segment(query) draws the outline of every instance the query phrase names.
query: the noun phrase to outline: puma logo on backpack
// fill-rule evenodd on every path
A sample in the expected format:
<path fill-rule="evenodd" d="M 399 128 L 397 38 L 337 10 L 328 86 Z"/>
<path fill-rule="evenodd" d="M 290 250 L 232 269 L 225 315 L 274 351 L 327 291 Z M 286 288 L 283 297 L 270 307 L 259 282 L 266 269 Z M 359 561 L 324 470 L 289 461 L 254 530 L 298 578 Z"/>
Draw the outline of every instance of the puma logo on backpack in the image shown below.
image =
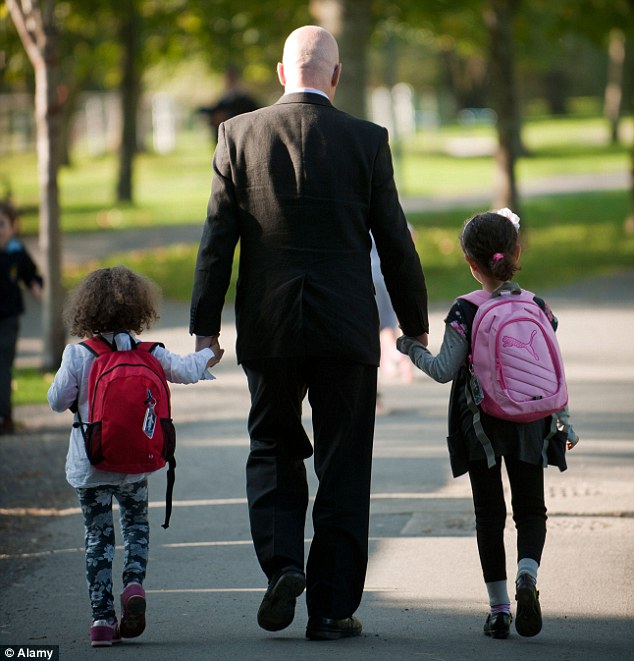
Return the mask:
<path fill-rule="evenodd" d="M 88 408 L 88 422 L 78 421 L 85 441 L 86 452 L 91 464 L 103 471 L 134 474 L 154 472 L 169 463 L 166 518 L 163 527 L 168 528 L 171 512 L 175 462 L 174 454 L 176 441 L 175 430 L 171 417 L 171 395 L 163 368 L 152 352 L 158 343 L 131 341 L 132 349 L 119 351 L 103 337 L 98 336 L 79 343 L 96 356 L 89 373 Z"/>
<path fill-rule="evenodd" d="M 482 289 L 460 297 L 478 306 L 472 325 L 470 367 L 473 374 L 471 391 L 476 404 L 486 413 L 501 419 L 523 423 L 534 421 L 559 411 L 567 404 L 568 398 L 562 357 L 553 327 L 545 313 L 534 300 L 534 294 L 509 284 L 493 296 Z"/>

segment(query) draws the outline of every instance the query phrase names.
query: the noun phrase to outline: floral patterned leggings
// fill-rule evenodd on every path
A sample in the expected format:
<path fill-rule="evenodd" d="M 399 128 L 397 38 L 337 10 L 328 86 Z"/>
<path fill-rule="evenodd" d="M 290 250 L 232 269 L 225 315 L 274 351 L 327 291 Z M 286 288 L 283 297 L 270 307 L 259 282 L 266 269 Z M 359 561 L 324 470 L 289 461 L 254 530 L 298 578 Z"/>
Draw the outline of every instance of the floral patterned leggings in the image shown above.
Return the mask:
<path fill-rule="evenodd" d="M 115 553 L 115 538 L 112 508 L 112 497 L 116 499 L 120 507 L 120 518 L 124 547 L 124 559 L 123 582 L 124 588 L 131 582 L 143 583 L 145 577 L 149 544 L 148 501 L 148 491 L 147 478 L 137 482 L 120 485 L 108 485 L 96 487 L 76 489 L 83 514 L 85 529 L 85 542 L 86 574 L 92 611 L 93 620 L 105 619 L 112 621 L 115 617 L 112 575 L 112 563 Z"/>

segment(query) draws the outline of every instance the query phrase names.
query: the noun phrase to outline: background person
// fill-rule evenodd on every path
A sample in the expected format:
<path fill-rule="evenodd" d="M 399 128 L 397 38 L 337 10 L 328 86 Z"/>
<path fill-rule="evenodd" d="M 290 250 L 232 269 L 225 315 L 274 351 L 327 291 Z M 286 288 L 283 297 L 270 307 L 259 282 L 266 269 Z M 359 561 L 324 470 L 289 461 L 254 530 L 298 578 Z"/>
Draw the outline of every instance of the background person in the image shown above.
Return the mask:
<path fill-rule="evenodd" d="M 21 286 L 27 287 L 36 299 L 41 299 L 43 281 L 32 258 L 21 241 L 16 237 L 17 213 L 13 205 L 6 201 L 0 201 L 0 435 L 14 433 L 15 427 L 12 412 L 12 374 L 19 332 L 19 318 L 24 312 L 24 303 Z"/>
<path fill-rule="evenodd" d="M 256 100 L 242 88 L 240 73 L 236 66 L 229 65 L 225 73 L 225 84 L 226 88 L 224 93 L 216 103 L 210 106 L 203 106 L 198 109 L 198 112 L 206 116 L 213 133 L 216 143 L 218 139 L 218 128 L 221 123 L 237 115 L 253 111 L 260 107 Z"/>

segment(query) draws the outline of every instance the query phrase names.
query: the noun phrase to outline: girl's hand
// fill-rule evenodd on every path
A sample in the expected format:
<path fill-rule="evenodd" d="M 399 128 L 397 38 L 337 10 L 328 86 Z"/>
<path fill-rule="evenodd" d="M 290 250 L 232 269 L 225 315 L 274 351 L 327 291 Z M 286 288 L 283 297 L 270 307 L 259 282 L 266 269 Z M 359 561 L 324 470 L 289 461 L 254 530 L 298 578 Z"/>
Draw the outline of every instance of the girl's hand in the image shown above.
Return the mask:
<path fill-rule="evenodd" d="M 574 430 L 570 424 L 567 430 L 567 437 L 566 446 L 567 450 L 572 450 L 576 446 L 579 441 L 579 437 Z"/>
<path fill-rule="evenodd" d="M 566 445 L 567 450 L 571 450 L 576 446 L 580 439 L 579 438 L 575 433 L 573 438 L 572 439 L 569 435 Z"/>
<path fill-rule="evenodd" d="M 218 344 L 216 347 L 211 347 L 214 352 L 214 356 L 207 362 L 206 369 L 208 369 L 219 363 L 224 353 L 224 349 L 221 349 Z"/>

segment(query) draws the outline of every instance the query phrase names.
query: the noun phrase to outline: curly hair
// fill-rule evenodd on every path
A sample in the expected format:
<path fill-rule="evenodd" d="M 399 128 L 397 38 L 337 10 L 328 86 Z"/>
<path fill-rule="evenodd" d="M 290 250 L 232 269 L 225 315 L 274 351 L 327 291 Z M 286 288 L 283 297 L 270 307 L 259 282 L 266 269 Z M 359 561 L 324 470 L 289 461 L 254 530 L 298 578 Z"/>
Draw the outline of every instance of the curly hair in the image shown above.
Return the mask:
<path fill-rule="evenodd" d="M 518 233 L 511 221 L 507 218 L 494 212 L 485 212 L 474 216 L 466 221 L 460 238 L 460 244 L 465 255 L 473 259 L 484 274 L 504 282 L 511 280 L 520 267 L 516 258 L 518 239 Z"/>
<path fill-rule="evenodd" d="M 131 331 L 139 333 L 148 328 L 159 318 L 158 310 L 160 305 L 161 295 L 159 288 L 154 282 L 122 265 L 118 265 L 114 267 L 98 269 L 91 273 L 69 294 L 64 311 L 64 318 L 72 335 L 79 337 L 88 337 L 96 333 L 123 331 Z"/>

